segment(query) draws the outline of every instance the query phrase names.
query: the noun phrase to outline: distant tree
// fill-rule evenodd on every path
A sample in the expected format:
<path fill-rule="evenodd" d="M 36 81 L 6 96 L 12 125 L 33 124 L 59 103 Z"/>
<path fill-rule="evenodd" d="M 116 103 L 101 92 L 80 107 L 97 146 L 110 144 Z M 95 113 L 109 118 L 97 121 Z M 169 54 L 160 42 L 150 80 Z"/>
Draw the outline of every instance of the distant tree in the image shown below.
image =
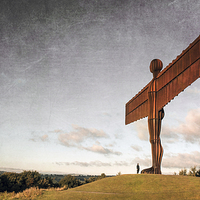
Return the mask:
<path fill-rule="evenodd" d="M 106 177 L 105 173 L 102 173 L 101 176 L 97 176 L 91 177 L 87 179 L 83 179 L 85 180 L 85 183 L 90 183 L 95 181 L 98 180 L 105 178 L 106 178 Z"/>
<path fill-rule="evenodd" d="M 35 171 L 24 171 L 20 174 L 22 182 L 24 182 L 26 186 L 26 188 L 29 188 L 34 186 L 38 186 L 38 183 L 41 179 L 41 174 L 40 176 L 39 172 Z"/>
<path fill-rule="evenodd" d="M 85 179 L 85 183 L 89 183 L 93 182 L 97 180 L 97 177 L 91 177 L 87 179 Z"/>
<path fill-rule="evenodd" d="M 47 176 L 48 177 L 42 178 L 38 181 L 38 187 L 41 188 L 45 188 L 46 189 L 51 187 L 55 187 L 56 186 L 57 188 L 58 185 L 53 183 L 53 182 L 52 178 Z"/>
<path fill-rule="evenodd" d="M 192 166 L 188 174 L 190 176 L 196 176 L 197 174 L 197 170 L 195 165 L 193 168 Z"/>
<path fill-rule="evenodd" d="M 67 186 L 69 188 L 73 188 L 78 186 L 82 184 L 80 182 L 77 178 L 76 180 L 76 177 L 69 175 L 66 176 L 62 179 L 59 181 L 59 185 L 62 187 Z"/>
<path fill-rule="evenodd" d="M 54 185 L 52 179 L 49 177 L 44 178 L 42 179 L 40 174 L 38 172 L 34 171 L 24 171 L 21 173 L 16 173 L 6 172 L 1 175 L 0 176 L 0 192 L 8 191 L 9 192 L 20 192 L 28 188 L 33 187 L 46 188 L 50 187 L 54 187 Z"/>
<path fill-rule="evenodd" d="M 199 177 L 200 177 L 200 169 L 196 171 L 196 176 Z"/>
<path fill-rule="evenodd" d="M 183 168 L 185 169 L 183 169 L 179 171 L 179 175 L 182 175 L 186 176 L 187 174 L 187 169 Z"/>
<path fill-rule="evenodd" d="M 0 178 L 0 192 L 3 192 L 7 190 L 9 193 L 8 189 L 9 181 L 7 176 L 5 173 L 1 175 Z"/>
<path fill-rule="evenodd" d="M 121 172 L 118 172 L 116 176 L 120 176 L 121 174 Z"/>
<path fill-rule="evenodd" d="M 106 177 L 105 173 L 102 173 L 100 177 L 101 177 L 101 179 Z"/>
<path fill-rule="evenodd" d="M 21 190 L 21 185 L 19 183 L 19 174 L 10 172 L 6 172 L 2 174 L 0 178 L 1 178 L 1 182 L 3 185 L 3 187 L 1 189 L 4 191 L 12 192 L 13 191 L 17 192 Z"/>

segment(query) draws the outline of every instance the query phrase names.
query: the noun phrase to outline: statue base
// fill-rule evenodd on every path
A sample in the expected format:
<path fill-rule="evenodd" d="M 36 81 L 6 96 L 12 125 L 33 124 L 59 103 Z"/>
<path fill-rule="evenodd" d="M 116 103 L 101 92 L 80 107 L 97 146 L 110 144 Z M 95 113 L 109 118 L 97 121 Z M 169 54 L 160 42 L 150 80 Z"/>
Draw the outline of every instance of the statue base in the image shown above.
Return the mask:
<path fill-rule="evenodd" d="M 152 167 L 145 169 L 141 171 L 141 174 L 162 174 L 160 169 Z"/>

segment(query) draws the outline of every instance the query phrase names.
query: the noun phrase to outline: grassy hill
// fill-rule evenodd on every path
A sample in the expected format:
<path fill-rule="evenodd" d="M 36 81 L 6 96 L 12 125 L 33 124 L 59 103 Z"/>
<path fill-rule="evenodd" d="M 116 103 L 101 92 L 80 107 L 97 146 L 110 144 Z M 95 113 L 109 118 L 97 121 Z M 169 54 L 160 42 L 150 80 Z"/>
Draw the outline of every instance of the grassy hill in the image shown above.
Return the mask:
<path fill-rule="evenodd" d="M 69 189 L 64 191 L 46 191 L 43 195 L 38 197 L 37 199 L 45 200 L 49 199 L 56 200 L 78 199 L 87 200 L 96 200 L 111 199 L 115 200 L 120 199 L 177 199 L 200 199 L 200 177 L 184 176 L 160 175 L 140 175 L 124 175 L 113 177 L 107 178 L 84 185 L 73 189 Z"/>

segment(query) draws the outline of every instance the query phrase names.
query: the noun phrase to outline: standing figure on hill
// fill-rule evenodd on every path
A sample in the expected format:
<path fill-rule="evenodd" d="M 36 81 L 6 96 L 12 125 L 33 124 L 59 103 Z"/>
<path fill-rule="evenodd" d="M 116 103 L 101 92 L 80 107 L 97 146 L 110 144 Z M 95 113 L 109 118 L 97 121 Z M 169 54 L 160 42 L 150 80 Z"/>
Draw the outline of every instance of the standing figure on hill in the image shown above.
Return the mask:
<path fill-rule="evenodd" d="M 148 127 L 150 136 L 150 140 L 152 152 L 152 167 L 147 169 L 142 170 L 141 173 L 156 174 L 161 174 L 161 169 L 160 169 L 162 157 L 163 155 L 163 149 L 161 143 L 160 136 L 161 126 L 161 122 L 164 117 L 164 110 L 162 107 L 159 111 L 156 105 L 158 100 L 157 97 L 157 86 L 156 81 L 157 77 L 163 66 L 162 62 L 158 59 L 153 59 L 150 65 L 150 70 L 153 74 L 153 78 L 150 84 L 148 94 L 149 107 L 148 112 Z"/>
<path fill-rule="evenodd" d="M 138 162 L 136 167 L 137 169 L 137 175 L 139 173 L 140 167 Z"/>

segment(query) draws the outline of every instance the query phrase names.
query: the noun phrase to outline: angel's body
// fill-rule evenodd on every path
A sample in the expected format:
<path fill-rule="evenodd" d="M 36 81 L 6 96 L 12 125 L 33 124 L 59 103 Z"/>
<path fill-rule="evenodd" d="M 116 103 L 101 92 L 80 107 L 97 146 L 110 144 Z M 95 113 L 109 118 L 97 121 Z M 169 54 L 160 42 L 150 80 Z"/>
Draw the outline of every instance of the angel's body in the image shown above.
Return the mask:
<path fill-rule="evenodd" d="M 148 113 L 148 127 L 150 136 L 150 140 L 152 152 L 152 167 L 147 169 L 142 170 L 141 174 L 142 173 L 161 174 L 161 169 L 160 169 L 162 157 L 163 155 L 163 148 L 162 148 L 160 139 L 161 121 L 164 116 L 164 110 L 163 108 L 159 110 L 157 108 L 157 96 L 156 91 L 157 93 L 156 82 L 156 78 L 158 74 L 162 68 L 162 63 L 160 60 L 156 59 L 151 62 L 150 66 L 150 70 L 153 74 L 153 79 L 150 84 L 148 94 L 148 100 L 149 104 Z"/>

